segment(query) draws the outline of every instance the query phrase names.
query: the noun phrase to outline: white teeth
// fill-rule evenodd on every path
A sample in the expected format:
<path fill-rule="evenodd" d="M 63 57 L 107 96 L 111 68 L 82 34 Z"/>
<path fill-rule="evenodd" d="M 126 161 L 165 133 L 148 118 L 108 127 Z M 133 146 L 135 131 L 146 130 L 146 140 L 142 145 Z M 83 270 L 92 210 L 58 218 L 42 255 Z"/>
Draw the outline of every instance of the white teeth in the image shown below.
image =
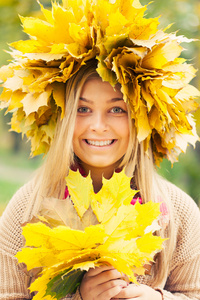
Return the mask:
<path fill-rule="evenodd" d="M 94 146 L 100 146 L 98 147 L 110 145 L 111 144 L 113 140 L 99 141 L 87 140 L 87 143 Z"/>

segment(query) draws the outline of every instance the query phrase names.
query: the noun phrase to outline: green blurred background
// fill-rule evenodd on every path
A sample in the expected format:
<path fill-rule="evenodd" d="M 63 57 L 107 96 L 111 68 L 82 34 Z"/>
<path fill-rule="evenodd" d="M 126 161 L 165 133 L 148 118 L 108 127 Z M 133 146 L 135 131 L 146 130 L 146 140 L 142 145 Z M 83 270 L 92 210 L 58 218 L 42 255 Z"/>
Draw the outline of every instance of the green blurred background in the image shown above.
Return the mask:
<path fill-rule="evenodd" d="M 13 132 L 8 132 L 9 128 L 10 114 L 4 116 L 5 111 L 1 111 L 0 114 L 0 215 L 8 202 L 16 190 L 22 185 L 29 180 L 34 172 L 40 165 L 43 157 L 29 158 L 29 143 L 19 135 Z M 178 35 L 184 35 L 190 38 L 199 39 L 200 25 L 200 0 L 155 0 L 148 6 L 148 17 L 153 16 L 153 17 L 160 16 L 160 28 L 165 28 L 168 24 L 172 24 L 170 31 L 178 31 Z M 26 35 L 23 33 L 18 15 L 26 16 L 38 14 L 39 5 L 36 0 L 0 0 L 0 65 L 7 64 L 10 58 L 9 54 L 3 50 L 9 51 L 8 43 L 21 39 L 25 39 Z M 164 161 L 158 171 L 165 177 L 181 188 L 193 197 L 198 205 L 200 202 L 200 143 L 198 142 L 195 150 L 189 147 L 187 153 L 180 156 L 179 162 L 174 164 L 172 169 L 169 161 Z M 189 60 L 195 67 L 199 69 L 200 63 L 200 42 L 198 41 L 188 44 L 182 44 L 186 51 L 183 52 L 183 56 Z M 192 81 L 196 87 L 200 88 L 200 74 Z M 200 109 L 196 114 L 198 131 L 200 134 Z M 44 6 L 50 6 L 50 0 L 40 0 Z M 145 0 L 141 0 L 142 5 L 146 5 L 149 1 Z"/>

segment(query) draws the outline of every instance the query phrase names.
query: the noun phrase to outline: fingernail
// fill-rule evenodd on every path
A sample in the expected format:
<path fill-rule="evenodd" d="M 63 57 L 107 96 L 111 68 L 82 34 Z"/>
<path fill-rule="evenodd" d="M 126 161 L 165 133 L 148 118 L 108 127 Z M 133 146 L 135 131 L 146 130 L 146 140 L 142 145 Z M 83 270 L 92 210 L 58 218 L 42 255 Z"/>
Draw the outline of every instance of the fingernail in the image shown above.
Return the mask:
<path fill-rule="evenodd" d="M 127 283 L 123 283 L 125 284 L 119 286 L 122 288 L 124 288 L 128 286 L 128 284 Z"/>

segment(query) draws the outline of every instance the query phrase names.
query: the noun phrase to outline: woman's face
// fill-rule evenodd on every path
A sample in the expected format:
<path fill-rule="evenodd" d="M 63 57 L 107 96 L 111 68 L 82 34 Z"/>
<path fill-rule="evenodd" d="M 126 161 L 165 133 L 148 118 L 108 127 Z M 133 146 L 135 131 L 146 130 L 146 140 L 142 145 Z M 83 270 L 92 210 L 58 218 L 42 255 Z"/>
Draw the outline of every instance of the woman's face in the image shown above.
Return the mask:
<path fill-rule="evenodd" d="M 73 139 L 73 145 L 75 154 L 79 157 L 85 170 L 88 171 L 97 168 L 101 168 L 112 171 L 118 166 L 120 160 L 126 152 L 129 141 L 129 127 L 127 106 L 123 99 L 123 95 L 119 89 L 114 90 L 112 86 L 108 82 L 104 82 L 99 78 L 92 78 L 85 83 L 82 90 L 79 101 Z"/>

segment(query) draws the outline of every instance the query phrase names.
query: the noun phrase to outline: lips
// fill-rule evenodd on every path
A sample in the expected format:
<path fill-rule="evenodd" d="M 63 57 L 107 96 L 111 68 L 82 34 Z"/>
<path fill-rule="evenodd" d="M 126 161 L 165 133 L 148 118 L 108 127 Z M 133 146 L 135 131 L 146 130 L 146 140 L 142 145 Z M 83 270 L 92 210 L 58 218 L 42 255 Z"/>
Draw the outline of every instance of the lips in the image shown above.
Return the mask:
<path fill-rule="evenodd" d="M 85 140 L 87 144 L 94 146 L 101 147 L 108 146 L 114 143 L 115 140 L 114 139 L 110 140 L 86 140 L 88 139 Z"/>

